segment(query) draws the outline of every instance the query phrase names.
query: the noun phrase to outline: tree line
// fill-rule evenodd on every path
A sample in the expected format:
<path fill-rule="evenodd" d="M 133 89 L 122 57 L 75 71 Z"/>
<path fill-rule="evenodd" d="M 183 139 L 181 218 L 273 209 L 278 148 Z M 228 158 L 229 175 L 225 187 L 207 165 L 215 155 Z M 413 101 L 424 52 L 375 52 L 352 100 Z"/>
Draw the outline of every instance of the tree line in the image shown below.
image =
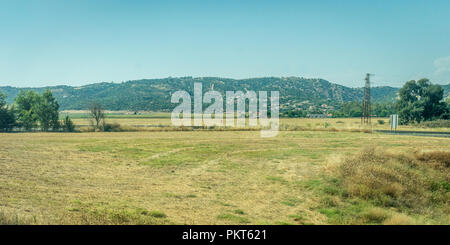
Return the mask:
<path fill-rule="evenodd" d="M 374 103 L 371 107 L 371 115 L 381 117 L 386 117 L 392 114 L 399 114 L 399 119 L 401 124 L 419 123 L 427 121 L 431 121 L 441 119 L 446 120 L 450 119 L 450 98 L 447 98 L 447 102 L 443 100 L 444 91 L 442 87 L 431 83 L 428 79 L 424 78 L 417 81 L 413 80 L 406 82 L 403 87 L 399 90 L 398 97 L 395 103 Z M 362 113 L 362 107 L 361 102 L 353 102 L 342 103 L 341 108 L 333 113 L 333 116 L 338 117 L 361 117 Z"/>
<path fill-rule="evenodd" d="M 59 120 L 59 104 L 49 89 L 40 94 L 32 91 L 21 91 L 11 106 L 6 103 L 6 96 L 0 92 L 0 131 L 10 131 L 15 128 L 27 131 L 36 129 L 43 131 L 64 131 L 71 132 L 75 130 L 75 125 L 67 115 L 63 120 Z M 439 119 L 450 120 L 450 99 L 448 98 L 446 103 L 443 99 L 444 90 L 441 86 L 431 84 L 428 79 L 422 79 L 417 81 L 414 80 L 406 82 L 403 87 L 399 90 L 398 97 L 395 103 L 376 103 L 372 104 L 372 114 L 381 117 L 386 117 L 392 114 L 399 114 L 400 124 L 419 123 Z M 101 104 L 97 102 L 91 102 L 89 108 L 91 120 L 91 125 L 94 131 L 113 131 L 117 130 L 118 125 L 107 124 L 105 121 L 105 114 Z M 340 109 L 332 113 L 334 117 L 360 117 L 362 113 L 361 103 L 353 101 L 342 104 Z M 282 113 L 283 116 L 290 117 L 305 117 L 307 113 L 305 111 L 294 110 Z"/>
<path fill-rule="evenodd" d="M 41 94 L 31 91 L 21 91 L 14 101 L 13 105 L 8 105 L 6 102 L 6 95 L 0 92 L 0 131 L 6 132 L 17 128 L 24 131 L 39 130 L 47 132 L 50 131 L 63 131 L 72 132 L 75 130 L 75 126 L 71 119 L 67 116 L 61 121 L 59 118 L 59 105 L 55 98 L 50 90 L 46 90 Z"/>
<path fill-rule="evenodd" d="M 362 103 L 353 101 L 351 102 L 347 102 L 342 104 L 341 108 L 338 110 L 333 112 L 333 117 L 361 117 L 362 115 Z M 372 116 L 383 117 L 387 117 L 392 114 L 396 114 L 396 109 L 394 104 L 392 103 L 375 103 L 371 105 L 371 114 Z"/>
<path fill-rule="evenodd" d="M 67 114 L 61 121 L 59 117 L 59 110 L 60 106 L 50 90 L 46 90 L 42 94 L 29 90 L 27 91 L 21 91 L 15 99 L 12 105 L 6 104 L 6 95 L 0 91 L 0 132 L 8 132 L 13 130 L 26 131 L 41 130 L 39 131 L 49 132 L 53 131 L 58 132 L 75 132 L 75 125 L 70 117 Z M 91 102 L 89 106 L 89 114 L 91 125 L 93 131 L 120 131 L 120 125 L 106 123 L 104 110 L 101 104 L 97 102 Z"/>

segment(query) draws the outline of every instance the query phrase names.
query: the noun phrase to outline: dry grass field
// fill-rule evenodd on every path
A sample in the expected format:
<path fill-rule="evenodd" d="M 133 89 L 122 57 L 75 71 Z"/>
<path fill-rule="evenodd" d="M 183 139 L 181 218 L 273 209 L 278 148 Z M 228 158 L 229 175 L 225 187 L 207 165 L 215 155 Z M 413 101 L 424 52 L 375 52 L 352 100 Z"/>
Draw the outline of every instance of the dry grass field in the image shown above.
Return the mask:
<path fill-rule="evenodd" d="M 275 138 L 260 138 L 260 131 L 214 131 L 79 133 L 20 133 L 0 134 L 0 223 L 7 224 L 450 224 L 449 181 L 450 138 L 383 135 L 385 134 L 342 131 L 298 131 L 281 131 Z M 358 119 L 282 119 L 282 124 L 297 125 L 314 128 L 351 128 Z M 170 119 L 116 119 L 122 125 L 166 124 Z M 374 127 L 387 128 L 388 123 Z M 78 124 L 84 119 L 75 119 Z"/>
<path fill-rule="evenodd" d="M 387 118 L 372 118 L 372 125 L 370 126 L 361 125 L 361 121 L 360 118 L 328 118 L 324 119 L 312 118 L 280 118 L 280 129 L 283 130 L 319 130 L 323 129 L 332 130 L 345 130 L 349 131 L 354 130 L 390 130 L 389 119 Z M 140 130 L 144 130 L 153 131 L 159 128 L 170 127 L 171 125 L 170 113 L 153 113 L 134 116 L 132 115 L 110 115 L 107 119 L 107 123 L 116 123 L 128 128 L 136 127 Z M 409 125 L 399 125 L 398 130 L 419 131 L 431 131 L 450 132 L 450 128 L 429 128 L 417 127 Z M 79 113 L 77 114 L 72 114 L 74 123 L 82 128 L 90 126 L 90 120 L 86 114 Z"/>

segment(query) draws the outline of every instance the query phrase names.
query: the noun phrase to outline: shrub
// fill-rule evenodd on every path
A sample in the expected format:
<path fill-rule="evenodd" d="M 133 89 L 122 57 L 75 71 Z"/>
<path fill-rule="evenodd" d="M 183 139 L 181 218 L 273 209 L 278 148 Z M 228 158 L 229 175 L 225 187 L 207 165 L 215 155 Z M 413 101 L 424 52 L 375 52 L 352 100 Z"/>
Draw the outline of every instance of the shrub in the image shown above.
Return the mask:
<path fill-rule="evenodd" d="M 167 216 L 166 214 L 161 211 L 160 211 L 154 210 L 156 211 L 152 211 L 148 214 L 151 216 L 155 218 L 166 218 Z"/>
<path fill-rule="evenodd" d="M 322 192 L 320 205 L 317 207 L 318 211 L 326 216 L 331 224 L 371 224 L 404 225 L 414 224 L 423 219 L 429 220 L 438 224 L 448 224 L 448 203 L 450 199 L 450 173 L 447 168 L 450 157 L 450 151 L 443 151 L 413 152 L 402 154 L 396 154 L 370 147 L 352 156 L 340 159 L 335 159 L 336 165 L 330 165 L 330 175 L 324 178 L 321 185 L 314 186 Z"/>
<path fill-rule="evenodd" d="M 433 128 L 450 128 L 450 120 L 446 120 L 440 119 L 439 120 L 429 121 L 425 121 L 420 123 L 418 126 L 422 127 Z"/>
<path fill-rule="evenodd" d="M 102 124 L 101 131 L 108 132 L 122 132 L 123 130 L 120 124 L 116 123 L 108 124 L 110 123 L 105 123 L 103 126 Z"/>
<path fill-rule="evenodd" d="M 61 126 L 64 131 L 67 132 L 74 132 L 75 130 L 75 125 L 72 120 L 71 120 L 69 116 L 66 116 L 64 120 L 63 121 Z"/>
<path fill-rule="evenodd" d="M 363 217 L 369 222 L 378 223 L 380 223 L 387 219 L 389 216 L 388 212 L 385 210 L 384 209 L 375 207 L 376 208 L 372 208 L 365 213 L 364 213 Z"/>
<path fill-rule="evenodd" d="M 421 161 L 434 163 L 441 164 L 448 168 L 449 166 L 450 168 L 450 152 L 442 151 L 432 151 L 428 152 L 415 152 L 414 155 L 415 158 Z"/>
<path fill-rule="evenodd" d="M 414 153 L 410 155 L 393 154 L 383 151 L 379 151 L 373 148 L 367 148 L 355 156 L 348 158 L 340 165 L 339 172 L 343 186 L 350 196 L 357 197 L 367 200 L 374 201 L 378 206 L 419 209 L 428 206 L 445 203 L 450 197 L 446 187 L 450 178 L 448 170 L 442 168 L 448 165 L 450 157 L 450 152 L 436 152 Z"/>
<path fill-rule="evenodd" d="M 384 225 L 413 225 L 415 224 L 414 220 L 410 217 L 406 215 L 402 214 L 396 214 L 394 215 L 383 222 Z"/>
<path fill-rule="evenodd" d="M 381 120 L 376 121 L 379 123 L 377 124 L 384 125 L 385 123 L 385 121 L 380 119 Z"/>

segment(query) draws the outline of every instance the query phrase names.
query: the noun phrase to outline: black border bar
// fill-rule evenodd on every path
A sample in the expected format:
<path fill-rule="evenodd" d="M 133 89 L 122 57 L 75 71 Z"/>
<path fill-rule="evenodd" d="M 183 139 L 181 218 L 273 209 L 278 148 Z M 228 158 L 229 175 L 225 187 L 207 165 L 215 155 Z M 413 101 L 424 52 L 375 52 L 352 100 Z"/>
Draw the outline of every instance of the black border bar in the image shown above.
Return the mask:
<path fill-rule="evenodd" d="M 429 242 L 436 239 L 448 240 L 449 226 L 224 226 L 219 226 L 0 226 L 0 237 L 10 236 L 16 239 L 21 237 L 41 239 L 45 237 L 46 240 L 60 237 L 64 239 L 84 241 L 88 240 L 128 242 L 132 240 L 148 242 L 152 241 L 175 242 L 179 244 L 262 244 L 283 241 L 296 241 L 300 244 L 309 244 L 308 240 L 313 239 L 317 242 L 334 242 L 338 241 L 345 242 L 361 239 L 359 243 L 374 242 L 399 242 L 424 240 Z M 192 239 L 184 240 L 183 235 L 189 232 L 216 232 L 214 243 L 207 239 Z M 239 239 L 226 234 L 230 231 L 237 231 Z M 256 235 L 260 234 L 258 239 L 248 239 Z M 265 238 L 261 235 L 264 230 Z M 246 237 L 248 233 L 252 234 Z"/>

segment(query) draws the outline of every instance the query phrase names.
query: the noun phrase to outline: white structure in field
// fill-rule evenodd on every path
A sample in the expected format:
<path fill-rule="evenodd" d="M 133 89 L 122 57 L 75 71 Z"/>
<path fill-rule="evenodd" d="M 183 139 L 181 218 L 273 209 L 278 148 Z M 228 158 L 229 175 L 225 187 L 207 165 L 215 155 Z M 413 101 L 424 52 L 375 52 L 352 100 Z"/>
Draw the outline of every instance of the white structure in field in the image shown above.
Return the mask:
<path fill-rule="evenodd" d="M 398 126 L 398 114 L 393 114 L 395 115 L 391 115 L 390 118 L 390 127 L 391 131 L 393 130 L 397 130 Z"/>

